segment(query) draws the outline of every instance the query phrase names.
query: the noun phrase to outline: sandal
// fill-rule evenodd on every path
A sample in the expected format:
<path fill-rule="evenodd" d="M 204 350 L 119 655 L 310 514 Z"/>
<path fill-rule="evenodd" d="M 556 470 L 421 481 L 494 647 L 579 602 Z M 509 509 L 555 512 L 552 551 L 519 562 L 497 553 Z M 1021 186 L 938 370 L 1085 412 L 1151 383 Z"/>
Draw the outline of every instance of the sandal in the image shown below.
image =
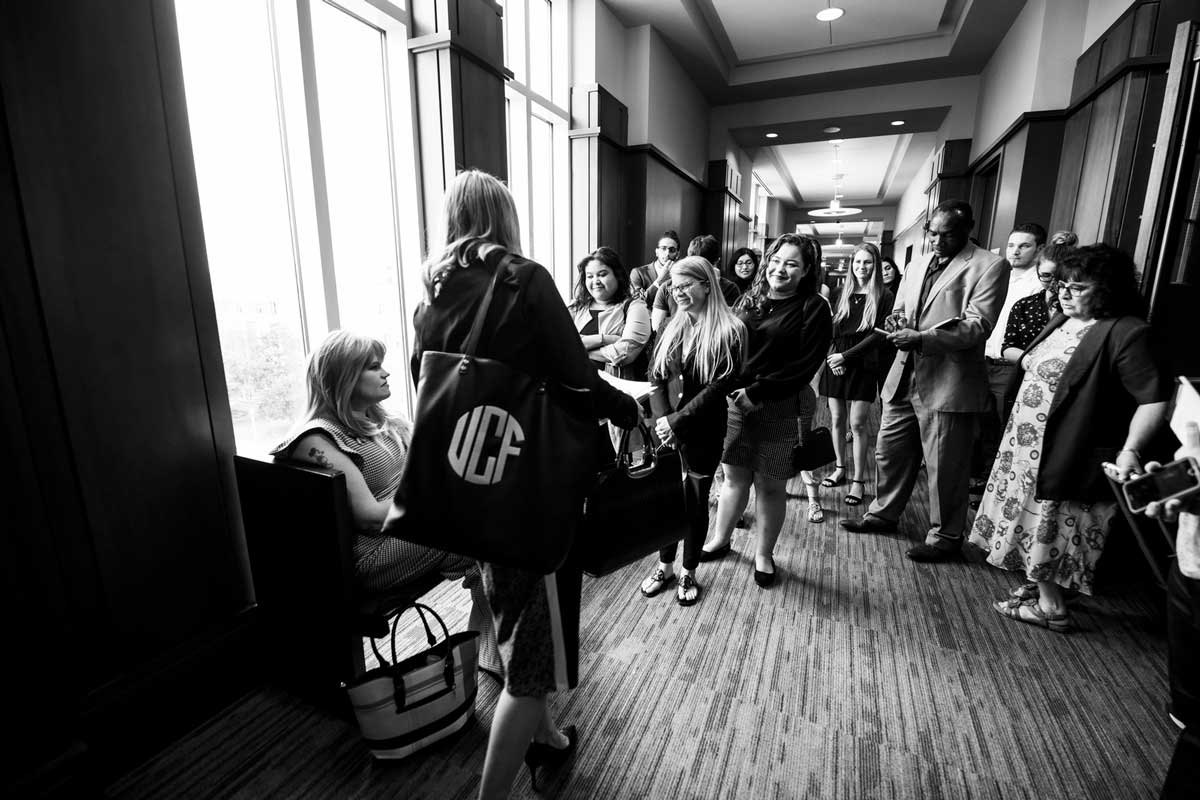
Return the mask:
<path fill-rule="evenodd" d="M 996 612 L 1009 619 L 1042 627 L 1055 632 L 1066 633 L 1072 628 L 1068 613 L 1052 615 L 1042 610 L 1037 600 L 1030 600 L 1022 601 L 1012 597 L 993 603 L 993 608 Z"/>
<path fill-rule="evenodd" d="M 677 603 L 682 606 L 690 606 L 695 604 L 700 599 L 701 587 L 695 580 L 691 573 L 687 573 L 682 576 L 676 588 L 676 595 Z"/>
<path fill-rule="evenodd" d="M 851 480 L 849 489 L 844 498 L 844 504 L 851 506 L 856 506 L 862 503 L 862 492 L 856 494 L 853 491 L 853 487 L 856 483 L 863 487 L 865 493 L 865 481 L 859 480 Z"/>
<path fill-rule="evenodd" d="M 844 466 L 835 464 L 835 468 L 834 473 L 822 480 L 820 485 L 824 487 L 829 488 L 840 486 L 844 482 L 846 468 Z M 839 473 L 836 478 L 833 475 Z"/>
<path fill-rule="evenodd" d="M 808 503 L 807 518 L 810 523 L 820 523 L 824 521 L 823 509 L 818 501 L 810 500 Z"/>
<path fill-rule="evenodd" d="M 668 575 L 661 567 L 656 567 L 654 571 L 641 585 L 640 590 L 643 595 L 647 597 L 653 597 L 659 594 L 677 579 L 674 573 Z"/>
<path fill-rule="evenodd" d="M 1020 601 L 1037 600 L 1040 595 L 1038 588 L 1037 583 L 1032 581 L 1028 581 L 1013 589 L 1009 596 Z M 1065 602 L 1069 605 L 1076 605 L 1081 599 L 1082 595 L 1078 590 L 1063 588 L 1062 592 Z"/>

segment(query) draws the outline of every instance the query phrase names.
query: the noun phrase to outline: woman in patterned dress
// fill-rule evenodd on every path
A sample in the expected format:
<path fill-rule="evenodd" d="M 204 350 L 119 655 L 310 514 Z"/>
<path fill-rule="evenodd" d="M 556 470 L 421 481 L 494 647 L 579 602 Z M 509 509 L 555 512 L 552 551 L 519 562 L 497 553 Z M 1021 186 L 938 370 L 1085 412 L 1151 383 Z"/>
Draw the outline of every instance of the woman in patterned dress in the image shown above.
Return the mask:
<path fill-rule="evenodd" d="M 1064 632 L 1070 628 L 1066 593 L 1092 594 L 1094 571 L 1116 508 L 1100 464 L 1114 461 L 1122 479 L 1141 470 L 1141 451 L 1165 418 L 1170 381 L 1150 344 L 1151 330 L 1136 311 L 1139 300 L 1134 264 L 1127 254 L 1103 244 L 1072 252 L 1059 265 L 1061 314 L 1055 316 L 1025 352 L 1019 363 L 1025 372 L 968 541 L 986 551 L 993 566 L 1023 573 L 1028 581 L 992 606 L 1004 617 Z"/>

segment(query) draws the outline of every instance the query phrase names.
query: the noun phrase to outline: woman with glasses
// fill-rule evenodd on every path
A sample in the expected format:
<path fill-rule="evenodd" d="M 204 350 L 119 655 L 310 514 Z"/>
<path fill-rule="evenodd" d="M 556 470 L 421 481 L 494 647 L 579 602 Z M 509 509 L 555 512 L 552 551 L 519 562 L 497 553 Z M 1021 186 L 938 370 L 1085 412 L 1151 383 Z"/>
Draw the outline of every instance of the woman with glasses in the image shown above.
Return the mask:
<path fill-rule="evenodd" d="M 759 266 L 759 258 L 755 251 L 743 247 L 735 251 L 730 262 L 730 266 L 725 277 L 738 287 L 739 295 L 747 293 L 752 285 Z"/>
<path fill-rule="evenodd" d="M 1151 327 L 1142 319 L 1135 266 L 1126 253 L 1106 245 L 1095 245 L 1067 254 L 1058 265 L 1060 311 L 1021 355 L 1018 366 L 1025 371 L 968 541 L 986 551 L 989 564 L 1024 574 L 1025 582 L 992 606 L 1003 617 L 1064 633 L 1072 627 L 1066 603 L 1080 593 L 1092 594 L 1093 574 L 1117 508 L 1100 464 L 1112 461 L 1113 476 L 1123 480 L 1141 471 L 1142 451 L 1164 419 L 1172 385 L 1151 344 Z"/>
<path fill-rule="evenodd" d="M 892 309 L 894 296 L 883 287 L 880 253 L 874 244 L 863 242 L 852 253 L 849 274 L 841 291 L 833 318 L 834 340 L 819 382 L 819 394 L 827 398 L 831 413 L 833 445 L 836 457 L 835 470 L 820 483 L 826 487 L 839 486 L 845 477 L 845 451 L 847 428 L 852 433 L 853 451 L 853 478 L 844 499 L 847 505 L 855 506 L 861 503 L 865 488 L 869 442 L 867 436 L 868 417 L 877 392 L 880 370 L 878 355 L 879 344 L 886 340 L 880 331 Z"/>
<path fill-rule="evenodd" d="M 1062 312 L 1059 307 L 1056 274 L 1060 263 L 1076 249 L 1068 244 L 1048 244 L 1041 250 L 1035 270 L 1042 289 L 1014 303 L 1007 321 L 1002 344 L 1002 355 L 1005 360 L 1016 363 L 1023 352 L 1048 323 L 1053 315 Z"/>
<path fill-rule="evenodd" d="M 720 277 L 707 259 L 691 255 L 672 265 L 670 282 L 661 288 L 671 292 L 678 309 L 660 333 L 651 361 L 650 376 L 657 390 L 650 398 L 656 420 L 655 431 L 664 444 L 678 446 L 685 467 L 685 506 L 689 524 L 676 593 L 677 602 L 685 607 L 695 604 L 700 596 L 701 586 L 694 578 L 708 526 L 708 497 L 721 456 L 727 417 L 727 395 L 739 374 L 744 358 L 747 337 L 744 324 L 732 313 L 718 288 Z M 640 587 L 646 598 L 659 594 L 675 580 L 673 567 L 678 547 L 674 543 L 660 550 L 658 565 Z"/>
<path fill-rule="evenodd" d="M 751 290 L 741 297 L 735 309 L 748 330 L 748 353 L 740 375 L 732 385 L 722 459 L 723 480 L 713 535 L 703 548 L 700 561 L 713 560 L 728 555 L 733 528 L 746 507 L 751 484 L 756 491 L 756 519 L 760 532 L 754 562 L 754 581 L 763 588 L 771 585 L 776 578 L 773 550 L 786 514 L 786 482 L 793 474 L 793 451 L 799 440 L 797 421 L 801 395 L 815 407 L 815 395 L 810 384 L 826 353 L 832 336 L 831 313 L 828 302 L 818 293 L 819 245 L 810 237 L 784 233 L 771 244 Z M 810 487 L 810 506 L 815 500 L 816 487 Z"/>

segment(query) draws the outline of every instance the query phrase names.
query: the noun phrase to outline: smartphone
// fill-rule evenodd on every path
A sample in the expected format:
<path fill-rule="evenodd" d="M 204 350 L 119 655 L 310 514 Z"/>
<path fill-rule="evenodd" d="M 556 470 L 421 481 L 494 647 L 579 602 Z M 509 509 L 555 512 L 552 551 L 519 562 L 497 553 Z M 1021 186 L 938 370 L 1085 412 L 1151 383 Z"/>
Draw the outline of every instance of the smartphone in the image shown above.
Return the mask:
<path fill-rule="evenodd" d="M 1161 502 L 1172 499 L 1188 496 L 1200 490 L 1200 465 L 1195 458 L 1185 457 L 1165 465 L 1155 472 L 1137 476 L 1124 483 L 1122 487 L 1131 512 L 1141 512 L 1152 502 Z"/>

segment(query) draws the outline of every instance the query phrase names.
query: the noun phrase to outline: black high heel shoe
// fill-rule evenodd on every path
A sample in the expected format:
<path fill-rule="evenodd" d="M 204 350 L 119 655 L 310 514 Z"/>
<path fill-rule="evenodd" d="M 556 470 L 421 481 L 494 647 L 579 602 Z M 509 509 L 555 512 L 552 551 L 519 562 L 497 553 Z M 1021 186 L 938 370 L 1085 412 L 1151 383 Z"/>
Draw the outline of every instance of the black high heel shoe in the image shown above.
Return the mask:
<path fill-rule="evenodd" d="M 576 749 L 578 741 L 577 729 L 575 725 L 571 725 L 561 731 L 568 739 L 567 747 L 557 748 L 545 743 L 531 742 L 523 759 L 529 770 L 531 783 L 533 791 L 538 791 L 536 767 L 553 768 L 565 762 Z"/>

